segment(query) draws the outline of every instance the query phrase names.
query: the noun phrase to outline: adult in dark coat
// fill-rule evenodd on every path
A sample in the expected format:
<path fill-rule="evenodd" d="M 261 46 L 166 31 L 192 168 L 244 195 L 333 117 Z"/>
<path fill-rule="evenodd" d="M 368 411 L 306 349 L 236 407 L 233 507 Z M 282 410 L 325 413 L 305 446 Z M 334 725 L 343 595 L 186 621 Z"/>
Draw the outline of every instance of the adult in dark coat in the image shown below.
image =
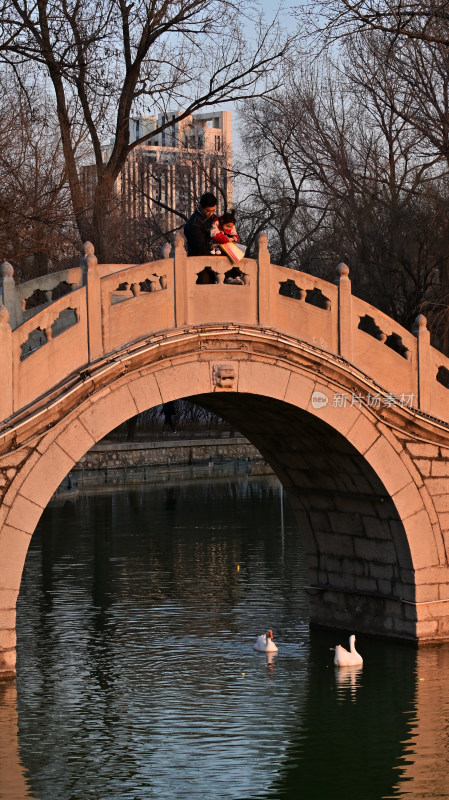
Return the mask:
<path fill-rule="evenodd" d="M 184 227 L 184 231 L 187 242 L 187 256 L 204 256 L 210 255 L 211 249 L 211 245 L 210 230 L 216 218 L 215 214 L 217 202 L 216 197 L 211 193 L 207 192 L 202 195 L 197 208 Z"/>

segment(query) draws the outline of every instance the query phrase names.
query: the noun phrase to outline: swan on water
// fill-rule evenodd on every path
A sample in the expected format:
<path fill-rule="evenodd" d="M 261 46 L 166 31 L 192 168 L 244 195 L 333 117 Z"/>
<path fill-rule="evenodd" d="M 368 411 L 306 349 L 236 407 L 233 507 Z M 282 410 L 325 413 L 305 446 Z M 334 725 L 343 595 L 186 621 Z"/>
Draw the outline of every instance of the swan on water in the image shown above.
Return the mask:
<path fill-rule="evenodd" d="M 265 652 L 271 652 L 273 653 L 278 651 L 278 648 L 273 641 L 273 635 L 270 629 L 267 634 L 259 635 L 253 647 L 254 650 Z"/>
<path fill-rule="evenodd" d="M 350 651 L 349 652 L 342 646 L 338 644 L 335 648 L 334 664 L 337 666 L 348 666 L 361 665 L 363 664 L 363 660 L 360 654 L 355 650 L 355 635 L 352 634 L 349 638 Z"/>

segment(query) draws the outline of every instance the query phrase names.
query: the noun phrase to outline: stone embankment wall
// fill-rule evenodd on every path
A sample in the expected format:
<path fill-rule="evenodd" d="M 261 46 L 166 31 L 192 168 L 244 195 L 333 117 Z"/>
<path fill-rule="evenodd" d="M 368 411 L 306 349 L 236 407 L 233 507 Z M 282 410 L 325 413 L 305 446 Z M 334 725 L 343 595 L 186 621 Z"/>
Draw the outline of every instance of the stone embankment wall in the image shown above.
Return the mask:
<path fill-rule="evenodd" d="M 74 467 L 73 472 L 85 470 L 118 470 L 142 467 L 164 467 L 177 464 L 195 464 L 212 460 L 215 464 L 226 460 L 239 459 L 249 459 L 253 462 L 265 463 L 258 450 L 243 437 L 229 439 L 183 440 L 164 440 L 148 442 L 126 442 L 122 443 L 108 442 L 101 442 L 92 447 Z M 267 464 L 267 471 L 272 471 Z"/>

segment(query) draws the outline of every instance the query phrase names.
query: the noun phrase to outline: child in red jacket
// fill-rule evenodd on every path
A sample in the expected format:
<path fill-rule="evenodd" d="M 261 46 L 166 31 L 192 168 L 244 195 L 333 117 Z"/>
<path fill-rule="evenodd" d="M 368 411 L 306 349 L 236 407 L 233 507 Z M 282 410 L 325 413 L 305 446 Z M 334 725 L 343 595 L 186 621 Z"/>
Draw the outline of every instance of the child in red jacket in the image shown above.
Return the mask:
<path fill-rule="evenodd" d="M 224 213 L 221 217 L 217 217 L 212 226 L 211 231 L 212 254 L 222 255 L 220 249 L 213 246 L 216 244 L 224 244 L 228 242 L 238 242 L 239 239 L 235 225 L 235 211 L 233 210 Z"/>

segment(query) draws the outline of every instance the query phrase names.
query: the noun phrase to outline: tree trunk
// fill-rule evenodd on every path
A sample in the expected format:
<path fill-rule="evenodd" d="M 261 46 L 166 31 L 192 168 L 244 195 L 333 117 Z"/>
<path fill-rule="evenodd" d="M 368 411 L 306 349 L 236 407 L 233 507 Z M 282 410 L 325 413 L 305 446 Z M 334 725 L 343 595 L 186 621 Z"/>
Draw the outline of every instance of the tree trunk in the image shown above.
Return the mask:
<path fill-rule="evenodd" d="M 442 262 L 440 271 L 441 299 L 441 303 L 444 309 L 442 341 L 441 346 L 442 351 L 445 355 L 449 355 L 449 256 L 445 256 Z"/>
<path fill-rule="evenodd" d="M 97 258 L 100 263 L 113 263 L 117 261 L 117 248 L 121 233 L 120 216 L 118 209 L 119 204 L 114 192 L 114 182 L 108 174 L 104 174 L 99 178 L 95 193 L 90 240 L 94 245 Z"/>

